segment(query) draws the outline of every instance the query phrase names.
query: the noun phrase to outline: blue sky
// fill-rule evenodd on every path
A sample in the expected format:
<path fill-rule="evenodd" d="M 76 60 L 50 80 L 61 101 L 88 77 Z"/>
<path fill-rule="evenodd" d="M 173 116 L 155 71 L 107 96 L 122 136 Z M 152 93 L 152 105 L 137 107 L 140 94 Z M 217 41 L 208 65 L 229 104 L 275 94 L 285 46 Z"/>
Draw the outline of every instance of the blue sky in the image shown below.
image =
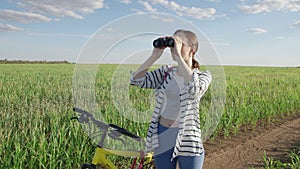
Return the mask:
<path fill-rule="evenodd" d="M 234 1 L 216 0 L 195 0 L 183 1 L 153 0 L 149 1 L 117 0 L 8 0 L 2 0 L 0 3 L 0 59 L 19 60 L 67 60 L 72 62 L 76 62 L 80 52 L 91 36 L 105 26 L 109 29 L 109 23 L 119 20 L 123 17 L 134 14 L 142 14 L 146 12 L 163 13 L 183 19 L 196 27 L 211 41 L 215 48 L 220 59 L 220 63 L 226 65 L 248 65 L 271 66 L 300 66 L 300 0 L 238 0 Z M 135 24 L 125 25 L 120 23 L 119 26 L 121 28 L 134 30 Z M 162 33 L 172 34 L 174 30 L 162 30 Z M 143 25 L 147 24 L 147 18 L 136 24 Z M 165 22 L 167 29 L 170 23 Z M 118 31 L 114 33 L 121 33 L 122 29 Z M 113 35 L 107 32 L 108 37 Z"/>

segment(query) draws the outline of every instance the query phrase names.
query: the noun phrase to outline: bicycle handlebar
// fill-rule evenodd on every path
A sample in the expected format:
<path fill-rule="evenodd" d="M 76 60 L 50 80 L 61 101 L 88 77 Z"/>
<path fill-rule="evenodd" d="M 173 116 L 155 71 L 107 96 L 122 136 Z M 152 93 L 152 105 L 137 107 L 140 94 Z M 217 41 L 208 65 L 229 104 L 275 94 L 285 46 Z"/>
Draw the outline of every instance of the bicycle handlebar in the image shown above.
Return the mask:
<path fill-rule="evenodd" d="M 79 108 L 74 107 L 73 110 L 74 111 L 81 114 L 79 118 L 78 117 L 74 117 L 70 119 L 76 119 L 81 123 L 88 123 L 91 119 L 92 121 L 92 122 L 98 126 L 98 127 L 108 129 L 110 127 L 114 128 L 118 132 L 124 135 L 132 138 L 138 140 L 136 141 L 141 141 L 141 137 L 138 136 L 132 133 L 125 129 L 114 124 L 107 124 L 99 121 L 94 118 L 93 114 L 90 113 L 86 111 Z"/>
<path fill-rule="evenodd" d="M 81 123 L 88 123 L 90 120 L 99 127 L 103 128 L 107 128 L 110 126 L 107 124 L 99 121 L 94 118 L 93 114 L 90 113 L 84 110 L 74 107 L 73 110 L 74 111 L 81 114 L 82 115 L 78 118 L 75 118 Z"/>
<path fill-rule="evenodd" d="M 125 129 L 114 124 L 109 124 L 110 127 L 117 129 L 118 133 L 119 131 L 120 133 L 132 138 L 136 139 L 136 140 L 140 141 L 141 138 L 138 136 L 132 133 Z"/>

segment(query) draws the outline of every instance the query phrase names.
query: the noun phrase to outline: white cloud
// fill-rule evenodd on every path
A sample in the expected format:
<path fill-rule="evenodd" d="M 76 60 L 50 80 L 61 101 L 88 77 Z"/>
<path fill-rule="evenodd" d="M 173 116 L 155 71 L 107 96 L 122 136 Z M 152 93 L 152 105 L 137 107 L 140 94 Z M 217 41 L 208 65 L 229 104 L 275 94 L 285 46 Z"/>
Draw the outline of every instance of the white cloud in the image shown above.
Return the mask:
<path fill-rule="evenodd" d="M 216 10 L 215 8 L 200 8 L 192 6 L 193 7 L 189 7 L 182 5 L 179 4 L 174 1 L 160 0 L 155 0 L 151 1 L 149 0 L 153 5 L 157 5 L 158 4 L 175 12 L 177 15 L 182 16 L 188 16 L 197 19 L 214 19 L 217 11 Z"/>
<path fill-rule="evenodd" d="M 165 6 L 169 5 L 169 4 L 168 0 L 154 0 L 150 2 L 155 5 L 158 4 Z"/>
<path fill-rule="evenodd" d="M 146 11 L 151 12 L 156 12 L 156 8 L 155 10 L 147 1 L 139 1 L 139 3 L 143 5 Z"/>
<path fill-rule="evenodd" d="M 153 15 L 152 14 L 151 18 L 162 21 L 162 22 L 167 23 L 174 23 L 176 20 L 175 19 L 170 17 L 171 18 L 167 17 L 161 17 Z"/>
<path fill-rule="evenodd" d="M 106 29 L 106 31 L 111 32 L 113 32 L 113 28 L 110 27 Z"/>
<path fill-rule="evenodd" d="M 16 22 L 23 23 L 28 24 L 26 23 L 39 22 L 48 22 L 52 20 L 52 19 L 42 15 L 34 13 L 27 12 L 23 12 L 11 10 L 0 10 L 0 20 Z"/>
<path fill-rule="evenodd" d="M 166 23 L 174 23 L 176 21 L 172 18 L 161 18 L 162 21 Z"/>
<path fill-rule="evenodd" d="M 261 34 L 269 32 L 268 31 L 264 29 L 260 28 L 251 28 L 253 29 L 248 29 L 247 32 L 254 34 Z"/>
<path fill-rule="evenodd" d="M 205 18 L 208 19 L 212 19 L 216 16 L 214 16 L 216 13 L 216 9 L 214 8 L 205 8 L 205 9 L 193 7 L 192 8 L 185 10 L 183 15 L 192 17 L 197 19 L 201 19 Z"/>
<path fill-rule="evenodd" d="M 300 0 L 261 0 L 257 2 L 257 3 L 249 5 L 239 5 L 239 8 L 242 12 L 250 14 L 255 14 L 264 12 L 281 11 L 287 11 L 296 12 L 300 11 Z"/>
<path fill-rule="evenodd" d="M 187 8 L 183 6 L 181 6 L 175 2 L 173 1 L 171 1 L 169 5 L 170 6 L 172 10 L 177 11 L 184 10 L 182 9 L 180 8 Z"/>
<path fill-rule="evenodd" d="M 207 0 L 210 2 L 216 3 L 220 3 L 222 1 L 220 0 Z"/>
<path fill-rule="evenodd" d="M 292 24 L 292 28 L 300 28 L 300 21 L 297 21 Z"/>
<path fill-rule="evenodd" d="M 130 0 L 120 0 L 120 2 L 127 5 L 132 3 L 132 1 Z"/>
<path fill-rule="evenodd" d="M 132 9 L 131 10 L 131 11 L 136 13 L 139 14 L 144 14 L 144 12 L 138 9 L 134 8 Z"/>
<path fill-rule="evenodd" d="M 0 32 L 10 32 L 21 31 L 25 29 L 20 28 L 7 24 L 1 24 L 0 22 Z"/>
<path fill-rule="evenodd" d="M 55 37 L 53 36 L 60 37 L 67 37 L 84 38 L 88 39 L 91 35 L 87 34 L 74 34 L 58 33 L 47 33 L 31 32 L 27 32 L 28 35 L 32 36 L 36 36 L 51 37 Z"/>
<path fill-rule="evenodd" d="M 95 0 L 91 1 L 81 0 L 74 0 L 70 1 L 64 0 L 50 0 L 52 1 L 46 0 L 22 0 L 22 1 L 18 3 L 18 5 L 25 9 L 38 13 L 47 15 L 51 15 L 59 17 L 63 17 L 66 16 L 78 19 L 83 19 L 84 15 L 95 12 L 93 11 L 104 7 L 103 0 Z"/>

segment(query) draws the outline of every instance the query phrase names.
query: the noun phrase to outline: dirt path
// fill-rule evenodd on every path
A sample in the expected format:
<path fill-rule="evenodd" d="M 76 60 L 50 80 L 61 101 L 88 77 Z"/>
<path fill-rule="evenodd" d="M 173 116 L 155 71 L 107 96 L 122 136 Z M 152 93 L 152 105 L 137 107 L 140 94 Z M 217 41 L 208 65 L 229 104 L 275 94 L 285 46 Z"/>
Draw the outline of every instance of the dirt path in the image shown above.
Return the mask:
<path fill-rule="evenodd" d="M 253 130 L 247 129 L 244 131 L 229 139 L 224 140 L 223 138 L 217 139 L 205 143 L 206 156 L 205 157 L 204 169 L 247 169 L 251 167 L 258 168 L 263 168 L 263 164 L 262 166 L 264 152 L 266 152 L 267 156 L 277 159 L 282 159 L 289 151 L 297 146 L 300 146 L 300 116 L 292 118 L 283 120 L 283 121 L 274 123 L 266 126 L 260 125 Z"/>

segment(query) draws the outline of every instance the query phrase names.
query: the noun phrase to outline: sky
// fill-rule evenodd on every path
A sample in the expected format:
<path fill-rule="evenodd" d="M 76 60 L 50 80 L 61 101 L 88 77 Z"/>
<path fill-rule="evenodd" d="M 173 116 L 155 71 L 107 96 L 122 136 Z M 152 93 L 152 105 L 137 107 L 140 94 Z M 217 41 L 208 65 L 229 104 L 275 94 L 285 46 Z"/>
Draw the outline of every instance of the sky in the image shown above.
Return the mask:
<path fill-rule="evenodd" d="M 300 0 L 238 0 L 234 1 L 216 0 L 190 0 L 186 1 L 154 0 L 74 0 L 0 0 L 0 59 L 17 60 L 66 60 L 72 62 L 78 62 L 84 57 L 91 57 L 97 55 L 99 62 L 124 62 L 124 58 L 140 63 L 144 60 L 140 55 L 144 56 L 150 53 L 152 40 L 159 35 L 171 35 L 177 29 L 183 28 L 197 30 L 198 36 L 210 42 L 215 54 L 210 50 L 201 54 L 208 46 L 200 45 L 199 51 L 200 59 L 204 56 L 204 62 L 209 63 L 209 59 L 205 59 L 204 54 L 207 58 L 211 55 L 218 58 L 218 63 L 224 65 L 278 66 L 300 66 Z M 122 56 L 124 47 L 127 49 L 126 57 Z M 103 59 L 104 55 L 113 60 Z M 137 56 L 141 59 L 133 59 Z"/>

